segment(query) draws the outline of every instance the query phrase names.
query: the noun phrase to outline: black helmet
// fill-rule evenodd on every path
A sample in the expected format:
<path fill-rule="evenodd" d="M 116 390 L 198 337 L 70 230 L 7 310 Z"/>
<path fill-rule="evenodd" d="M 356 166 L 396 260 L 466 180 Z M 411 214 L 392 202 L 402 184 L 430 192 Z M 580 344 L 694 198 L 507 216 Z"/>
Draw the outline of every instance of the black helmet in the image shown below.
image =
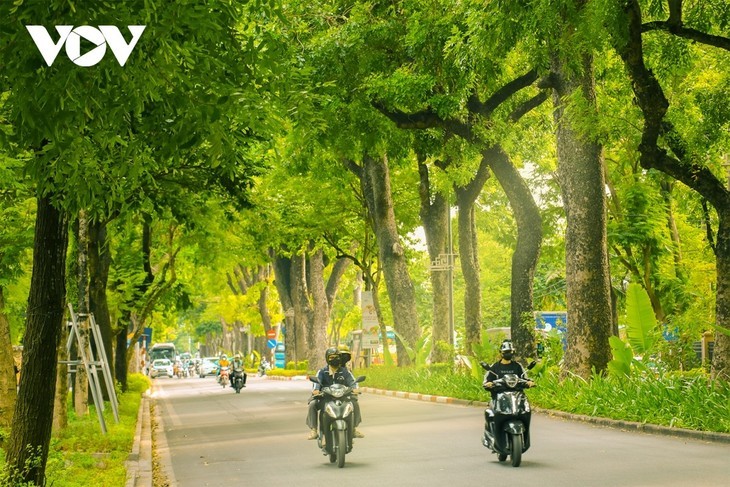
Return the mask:
<path fill-rule="evenodd" d="M 326 360 L 327 364 L 333 367 L 338 367 L 343 364 L 341 364 L 341 360 L 340 353 L 337 348 L 331 347 L 326 350 L 325 355 Z"/>
<path fill-rule="evenodd" d="M 510 340 L 504 340 L 500 347 L 500 353 L 502 357 L 507 360 L 511 360 L 514 355 L 515 351 L 513 344 Z"/>
<path fill-rule="evenodd" d="M 351 360 L 352 356 L 348 347 L 344 345 L 339 346 L 340 360 L 340 365 L 344 366 L 345 364 Z"/>

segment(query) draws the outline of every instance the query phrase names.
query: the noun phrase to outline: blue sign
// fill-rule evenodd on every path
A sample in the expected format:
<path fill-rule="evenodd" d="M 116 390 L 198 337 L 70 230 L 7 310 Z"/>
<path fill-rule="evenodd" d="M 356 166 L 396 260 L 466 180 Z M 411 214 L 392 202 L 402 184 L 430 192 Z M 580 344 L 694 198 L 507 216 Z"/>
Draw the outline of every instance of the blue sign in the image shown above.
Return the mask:
<path fill-rule="evenodd" d="M 535 311 L 536 323 L 536 328 L 539 330 L 548 331 L 555 329 L 562 333 L 567 333 L 566 323 L 567 325 L 567 312 L 561 311 L 555 312 Z"/>
<path fill-rule="evenodd" d="M 285 368 L 285 347 L 284 343 L 280 342 L 276 344 L 274 356 L 275 360 L 275 368 Z"/>
<path fill-rule="evenodd" d="M 270 349 L 272 349 L 276 347 L 277 341 L 274 339 L 268 339 L 267 342 L 267 347 Z"/>

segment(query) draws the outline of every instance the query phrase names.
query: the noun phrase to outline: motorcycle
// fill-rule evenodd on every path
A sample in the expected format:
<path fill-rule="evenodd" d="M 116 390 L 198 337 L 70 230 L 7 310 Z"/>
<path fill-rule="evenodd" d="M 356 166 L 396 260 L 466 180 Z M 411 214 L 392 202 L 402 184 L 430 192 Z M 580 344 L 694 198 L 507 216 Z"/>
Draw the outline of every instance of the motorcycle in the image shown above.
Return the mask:
<path fill-rule="evenodd" d="M 269 362 L 265 359 L 262 359 L 258 368 L 258 376 L 262 376 L 266 375 L 269 370 L 271 370 L 271 366 Z"/>
<path fill-rule="evenodd" d="M 240 393 L 241 388 L 245 387 L 244 380 L 244 373 L 243 369 L 238 368 L 238 369 L 234 368 L 233 373 L 231 380 L 231 385 L 235 390 L 236 393 Z"/>
<path fill-rule="evenodd" d="M 336 463 L 340 469 L 345 466 L 345 454 L 351 452 L 353 446 L 354 424 L 354 409 L 352 397 L 354 389 L 343 384 L 336 383 L 330 386 L 321 388 L 320 397 L 314 396 L 309 400 L 318 400 L 322 402 L 319 412 L 319 435 L 317 443 L 323 454 L 329 457 L 330 463 Z M 320 383 L 316 376 L 309 376 L 309 380 L 315 383 Z M 365 381 L 365 376 L 361 376 L 356 379 L 357 383 Z"/>
<path fill-rule="evenodd" d="M 224 389 L 228 384 L 229 386 L 229 368 L 226 366 L 222 367 L 221 367 L 219 376 L 218 381 L 222 386 Z"/>
<path fill-rule="evenodd" d="M 521 463 L 522 454 L 530 448 L 530 440 L 529 429 L 531 413 L 531 408 L 527 397 L 523 391 L 529 387 L 528 380 L 521 378 L 514 374 L 507 374 L 503 377 L 492 381 L 494 385 L 491 390 L 496 392 L 496 398 L 492 402 L 492 407 L 485 409 L 485 427 L 482 440 L 483 445 L 498 455 L 499 462 L 504 462 L 509 455 L 513 467 L 518 467 Z M 482 361 L 480 364 L 485 370 L 489 371 L 491 367 Z M 535 366 L 535 362 L 528 364 L 528 370 Z"/>

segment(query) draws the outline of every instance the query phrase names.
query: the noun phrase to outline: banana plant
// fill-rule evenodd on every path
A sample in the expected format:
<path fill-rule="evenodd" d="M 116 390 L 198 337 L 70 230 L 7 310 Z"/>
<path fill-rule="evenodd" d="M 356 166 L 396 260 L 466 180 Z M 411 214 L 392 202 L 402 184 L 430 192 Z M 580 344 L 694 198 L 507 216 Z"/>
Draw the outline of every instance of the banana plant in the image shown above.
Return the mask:
<path fill-rule="evenodd" d="M 400 340 L 410 359 L 412 364 L 418 367 L 422 367 L 426 365 L 426 362 L 431 352 L 431 332 L 424 332 L 412 347 L 411 344 L 404 340 L 402 336 L 396 332 L 394 332 L 398 340 Z"/>
<path fill-rule="evenodd" d="M 638 284 L 632 283 L 628 286 L 626 297 L 627 318 L 626 325 L 627 343 L 622 341 L 619 337 L 610 337 L 609 341 L 611 348 L 613 359 L 609 362 L 608 367 L 610 373 L 617 376 L 630 376 L 633 368 L 646 369 L 646 365 L 641 361 L 636 359 L 635 356 L 641 356 L 644 361 L 656 350 L 657 343 L 660 337 L 655 316 L 646 290 Z"/>
<path fill-rule="evenodd" d="M 635 354 L 644 357 L 649 355 L 656 350 L 656 346 L 659 338 L 657 323 L 649 297 L 645 289 L 637 283 L 632 283 L 628 286 L 626 298 L 627 316 L 626 328 L 628 340 Z"/>

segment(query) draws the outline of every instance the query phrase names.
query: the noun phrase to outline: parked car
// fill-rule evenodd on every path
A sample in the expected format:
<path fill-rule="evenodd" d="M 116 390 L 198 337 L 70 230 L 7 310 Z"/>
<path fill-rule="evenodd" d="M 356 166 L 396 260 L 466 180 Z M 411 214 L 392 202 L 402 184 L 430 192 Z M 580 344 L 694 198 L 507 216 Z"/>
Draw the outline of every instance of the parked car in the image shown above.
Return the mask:
<path fill-rule="evenodd" d="M 217 375 L 219 366 L 218 365 L 218 357 L 207 357 L 202 359 L 202 361 L 199 367 L 199 375 L 201 379 L 209 375 Z"/>
<path fill-rule="evenodd" d="M 152 362 L 150 370 L 150 377 L 155 378 L 164 376 L 167 377 L 173 377 L 173 366 L 172 362 L 168 359 L 157 359 Z"/>

